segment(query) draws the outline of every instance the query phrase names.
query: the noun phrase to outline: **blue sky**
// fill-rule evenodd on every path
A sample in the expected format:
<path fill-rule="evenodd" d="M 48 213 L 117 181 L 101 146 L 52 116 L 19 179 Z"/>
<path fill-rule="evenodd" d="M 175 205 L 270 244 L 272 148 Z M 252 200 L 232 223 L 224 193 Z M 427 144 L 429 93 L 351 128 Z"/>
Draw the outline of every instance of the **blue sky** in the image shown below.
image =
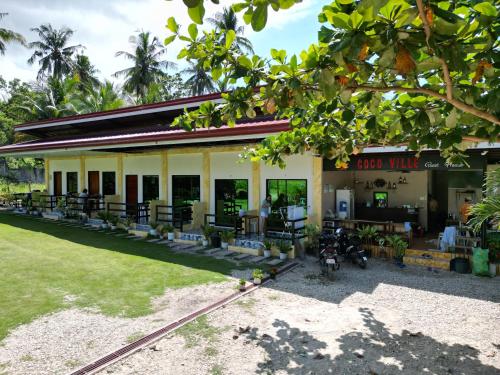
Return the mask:
<path fill-rule="evenodd" d="M 0 11 L 10 13 L 0 21 L 0 26 L 22 33 L 28 41 L 36 40 L 36 35 L 29 29 L 44 23 L 50 23 L 55 27 L 67 26 L 75 30 L 72 44 L 83 44 L 86 48 L 84 53 L 88 55 L 93 63 L 100 71 L 101 78 L 112 79 L 111 74 L 128 66 L 128 62 L 113 55 L 119 50 L 129 50 L 128 37 L 139 29 L 149 30 L 163 40 L 168 34 L 165 24 L 168 17 L 174 16 L 179 23 L 186 27 L 190 22 L 185 7 L 180 0 L 63 0 L 2 0 Z M 317 16 L 323 5 L 329 3 L 321 0 L 303 0 L 303 2 L 286 11 L 270 12 L 267 27 L 257 34 L 251 30 L 250 26 L 246 26 L 246 36 L 253 42 L 256 54 L 268 56 L 271 48 L 284 49 L 292 53 L 300 53 L 301 50 L 317 40 L 317 32 L 320 26 L 317 20 Z M 27 81 L 35 79 L 38 68 L 37 64 L 30 66 L 26 61 L 31 54 L 30 50 L 18 45 L 7 45 L 7 53 L 0 57 L 0 75 L 7 79 L 17 77 Z M 181 44 L 176 42 L 169 47 L 168 60 L 175 60 Z M 211 16 L 224 5 L 229 5 L 232 1 L 222 1 L 220 6 L 209 4 L 206 16 Z"/>

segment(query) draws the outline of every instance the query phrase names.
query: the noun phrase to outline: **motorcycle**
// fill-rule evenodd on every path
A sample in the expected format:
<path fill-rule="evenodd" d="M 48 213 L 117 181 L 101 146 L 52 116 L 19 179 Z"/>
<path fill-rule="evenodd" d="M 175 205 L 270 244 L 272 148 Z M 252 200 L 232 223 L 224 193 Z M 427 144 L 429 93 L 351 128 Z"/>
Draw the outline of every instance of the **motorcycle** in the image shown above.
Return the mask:
<path fill-rule="evenodd" d="M 335 244 L 335 236 L 327 233 L 323 233 L 320 237 L 319 242 L 319 263 L 323 274 L 327 275 L 329 278 L 333 278 L 334 272 L 340 269 L 340 264 L 338 260 L 337 252 Z"/>
<path fill-rule="evenodd" d="M 346 231 L 342 228 L 337 228 L 335 232 L 337 248 L 338 255 L 342 256 L 344 261 L 350 259 L 353 264 L 358 264 L 360 268 L 365 269 L 367 265 L 367 257 L 365 252 L 362 248 L 362 242 L 359 236 L 353 236 L 349 237 Z"/>

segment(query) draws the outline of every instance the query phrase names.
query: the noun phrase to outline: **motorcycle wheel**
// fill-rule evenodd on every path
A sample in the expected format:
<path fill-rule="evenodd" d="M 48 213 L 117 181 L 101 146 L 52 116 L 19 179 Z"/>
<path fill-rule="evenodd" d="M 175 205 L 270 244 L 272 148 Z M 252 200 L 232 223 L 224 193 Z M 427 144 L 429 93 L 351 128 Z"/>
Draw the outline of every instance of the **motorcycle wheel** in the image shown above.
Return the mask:
<path fill-rule="evenodd" d="M 334 279 L 335 269 L 335 265 L 327 265 L 327 271 L 326 276 L 327 274 L 328 279 L 332 280 Z"/>
<path fill-rule="evenodd" d="M 322 276 L 323 275 L 327 275 L 328 273 L 328 266 L 325 261 L 324 259 L 320 259 L 319 262 Z"/>
<path fill-rule="evenodd" d="M 366 261 L 363 259 L 359 259 L 358 262 L 359 267 L 363 269 L 366 269 L 367 265 L 367 261 Z"/>

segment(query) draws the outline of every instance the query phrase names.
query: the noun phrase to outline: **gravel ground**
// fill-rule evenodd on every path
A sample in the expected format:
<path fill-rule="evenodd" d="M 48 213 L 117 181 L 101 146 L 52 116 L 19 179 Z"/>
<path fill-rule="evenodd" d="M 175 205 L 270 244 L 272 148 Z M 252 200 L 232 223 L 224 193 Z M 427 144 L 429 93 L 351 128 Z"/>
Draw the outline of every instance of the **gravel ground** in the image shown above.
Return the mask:
<path fill-rule="evenodd" d="M 103 373 L 124 374 L 371 374 L 500 374 L 500 278 L 488 279 L 442 271 L 438 273 L 428 271 L 423 268 L 411 267 L 401 270 L 390 263 L 371 259 L 367 271 L 344 264 L 335 281 L 326 280 L 319 275 L 317 265 L 311 260 L 272 283 L 207 316 L 198 322 L 191 324 L 104 370 Z"/>
<path fill-rule="evenodd" d="M 170 289 L 161 297 L 153 300 L 154 313 L 147 316 L 132 319 L 128 318 L 105 316 L 94 310 L 71 308 L 72 296 L 67 296 L 68 309 L 42 317 L 30 323 L 19 327 L 0 343 L 0 374 L 64 374 L 147 334 L 195 310 L 214 302 L 234 292 L 236 280 L 227 282 L 179 289 Z"/>

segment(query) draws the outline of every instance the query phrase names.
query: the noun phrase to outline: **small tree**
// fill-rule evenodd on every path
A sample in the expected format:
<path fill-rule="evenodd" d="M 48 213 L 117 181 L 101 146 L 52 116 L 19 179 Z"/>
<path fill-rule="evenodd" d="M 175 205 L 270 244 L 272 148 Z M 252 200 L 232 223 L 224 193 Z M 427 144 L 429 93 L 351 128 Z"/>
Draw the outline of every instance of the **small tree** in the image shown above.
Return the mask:
<path fill-rule="evenodd" d="M 471 218 L 468 224 L 472 226 L 475 232 L 479 232 L 483 224 L 489 221 L 496 230 L 500 230 L 500 168 L 495 169 L 495 170 L 488 172 L 484 186 L 484 192 L 485 196 L 482 201 L 473 205 L 470 210 L 470 214 Z"/>

